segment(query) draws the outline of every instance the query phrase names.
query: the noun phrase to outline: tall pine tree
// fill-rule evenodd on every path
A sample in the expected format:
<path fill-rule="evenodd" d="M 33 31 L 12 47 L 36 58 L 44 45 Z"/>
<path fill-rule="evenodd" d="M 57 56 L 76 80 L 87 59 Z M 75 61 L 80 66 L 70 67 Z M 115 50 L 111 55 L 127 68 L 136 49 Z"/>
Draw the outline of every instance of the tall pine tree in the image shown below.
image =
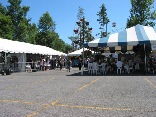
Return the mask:
<path fill-rule="evenodd" d="M 101 5 L 100 10 L 97 14 L 98 17 L 100 17 L 96 20 L 99 22 L 100 26 L 99 30 L 100 29 L 103 29 L 103 31 L 101 31 L 101 37 L 103 37 L 107 36 L 106 32 L 107 33 L 107 23 L 111 21 L 109 19 L 107 16 L 107 11 L 106 13 L 107 9 L 106 9 L 104 4 L 102 4 L 102 7 Z M 106 24 L 106 31 L 105 33 L 104 31 L 104 27 Z"/>

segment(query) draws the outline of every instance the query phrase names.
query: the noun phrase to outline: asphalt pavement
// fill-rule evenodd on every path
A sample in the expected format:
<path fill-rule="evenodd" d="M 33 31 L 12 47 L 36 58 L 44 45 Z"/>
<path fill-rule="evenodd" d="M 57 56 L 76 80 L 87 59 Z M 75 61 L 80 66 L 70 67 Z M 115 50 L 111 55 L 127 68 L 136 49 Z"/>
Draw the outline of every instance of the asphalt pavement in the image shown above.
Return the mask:
<path fill-rule="evenodd" d="M 81 71 L 78 70 L 78 68 L 72 68 L 70 72 L 65 69 L 59 70 L 60 69 L 53 70 L 33 72 L 28 73 L 28 72 L 13 73 L 10 75 L 0 75 L 0 117 L 156 117 L 156 74 L 123 74 L 119 75 L 115 74 L 111 74 L 101 75 L 102 74 L 94 75 L 89 75 L 85 69 L 84 76 L 81 75 Z"/>

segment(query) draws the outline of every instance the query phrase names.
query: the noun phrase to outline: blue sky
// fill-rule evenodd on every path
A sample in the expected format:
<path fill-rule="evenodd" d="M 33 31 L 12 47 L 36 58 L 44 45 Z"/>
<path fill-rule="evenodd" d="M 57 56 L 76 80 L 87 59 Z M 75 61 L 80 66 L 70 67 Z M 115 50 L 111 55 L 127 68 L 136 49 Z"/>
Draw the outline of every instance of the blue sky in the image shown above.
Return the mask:
<path fill-rule="evenodd" d="M 78 21 L 77 17 L 79 6 L 84 9 L 85 16 L 86 20 L 90 22 L 90 23 L 89 27 L 93 27 L 92 35 L 96 38 L 95 39 L 99 38 L 99 36 L 94 36 L 101 31 L 99 29 L 100 25 L 97 21 L 98 16 L 96 15 L 100 10 L 101 5 L 104 3 L 107 10 L 107 15 L 110 20 L 108 24 L 108 32 L 113 33 L 124 30 L 126 26 L 127 18 L 129 18 L 131 5 L 130 0 L 22 0 L 21 6 L 30 6 L 30 9 L 27 15 L 27 17 L 32 18 L 31 23 L 35 23 L 38 24 L 39 19 L 42 15 L 48 11 L 55 22 L 56 24 L 56 31 L 59 35 L 62 40 L 66 43 L 71 44 L 71 41 L 67 38 L 71 36 L 76 36 L 73 31 L 74 28 L 77 28 L 76 21 Z M 4 6 L 8 5 L 7 0 L 0 0 L 0 1 Z M 116 28 L 113 28 L 112 25 L 113 22 L 116 22 Z M 156 7 L 156 2 L 154 4 Z"/>

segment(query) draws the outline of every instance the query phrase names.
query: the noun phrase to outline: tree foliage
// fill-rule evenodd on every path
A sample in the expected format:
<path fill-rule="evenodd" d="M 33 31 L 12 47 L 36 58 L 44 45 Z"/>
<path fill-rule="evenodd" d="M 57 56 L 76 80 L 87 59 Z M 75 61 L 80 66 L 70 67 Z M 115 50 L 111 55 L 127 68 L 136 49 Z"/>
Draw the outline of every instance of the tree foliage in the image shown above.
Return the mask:
<path fill-rule="evenodd" d="M 28 32 L 26 38 L 26 42 L 34 44 L 36 44 L 36 37 L 38 33 L 38 29 L 35 23 L 31 24 L 29 22 L 28 27 Z"/>
<path fill-rule="evenodd" d="M 154 0 L 131 0 L 131 3 L 132 7 L 130 11 L 130 16 L 128 20 L 127 18 L 127 28 L 134 26 L 138 24 L 145 25 L 145 26 L 149 25 L 153 27 L 154 25 L 155 27 L 155 23 L 154 21 L 156 18 L 156 10 L 154 8 Z"/>
<path fill-rule="evenodd" d="M 55 27 L 54 23 L 55 25 L 55 23 L 50 15 L 48 11 L 47 12 L 43 14 L 40 18 L 39 22 L 38 27 L 41 32 L 52 31 L 54 31 Z"/>
<path fill-rule="evenodd" d="M 66 43 L 65 44 L 65 53 L 67 53 L 72 50 L 72 46 Z"/>
<path fill-rule="evenodd" d="M 35 23 L 30 24 L 31 18 L 27 18 L 27 14 L 30 8 L 29 6 L 25 6 L 21 7 L 20 3 L 21 5 L 22 0 L 8 0 L 8 6 L 4 7 L 0 2 L 0 37 L 3 38 L 14 40 L 16 40 L 29 43 L 43 45 L 60 51 L 65 52 L 69 49 L 73 48 L 72 47 L 64 42 L 63 40 L 59 38 L 59 34 L 55 32 L 56 25 L 49 13 L 49 12 L 44 13 L 40 18 L 37 26 Z"/>
<path fill-rule="evenodd" d="M 38 26 L 39 32 L 38 32 L 36 40 L 37 44 L 46 46 L 51 47 L 52 45 L 52 43 L 55 39 L 55 37 L 58 38 L 58 34 L 56 37 L 56 35 L 53 29 L 54 29 L 55 26 L 52 18 L 49 13 L 50 12 L 47 12 L 43 14 L 40 18 Z"/>
<path fill-rule="evenodd" d="M 61 39 L 59 37 L 58 33 L 55 32 L 55 27 L 56 25 L 49 13 L 50 12 L 47 12 L 45 13 L 41 16 L 39 21 L 38 28 L 39 31 L 36 36 L 36 42 L 37 44 L 46 46 L 54 49 L 57 50 L 64 52 L 66 51 L 65 48 L 66 50 L 66 45 L 64 41 Z"/>
<path fill-rule="evenodd" d="M 12 21 L 10 16 L 6 14 L 7 12 L 6 8 L 3 6 L 2 5 L 0 2 L 0 37 L 8 39 L 12 39 L 13 37 L 13 29 L 12 31 L 13 28 Z"/>
<path fill-rule="evenodd" d="M 78 26 L 78 30 L 77 28 L 78 32 L 78 35 L 74 37 L 70 36 L 72 37 L 68 37 L 70 40 L 75 38 L 76 40 L 77 41 L 72 41 L 73 49 L 74 47 L 74 43 L 79 45 L 79 46 L 81 49 L 84 42 L 88 42 L 92 40 L 93 38 L 92 34 L 91 33 L 88 28 L 90 27 L 88 27 L 89 23 L 90 22 L 86 21 L 84 14 L 84 9 L 79 6 L 79 8 L 77 16 L 78 22 L 76 22 Z"/>
<path fill-rule="evenodd" d="M 77 15 L 77 19 L 80 20 L 84 18 L 84 9 L 79 6 L 78 14 Z"/>
<path fill-rule="evenodd" d="M 30 7 L 25 6 L 21 7 L 20 5 L 22 1 L 20 0 L 8 0 L 9 5 L 7 7 L 7 15 L 9 15 L 11 17 L 13 26 L 13 40 L 24 41 L 26 41 L 27 29 L 29 27 L 27 27 L 30 20 L 31 19 L 27 19 L 26 17 L 28 10 L 29 12 Z"/>
<path fill-rule="evenodd" d="M 98 17 L 100 17 L 96 20 L 99 22 L 100 26 L 100 28 L 98 28 L 104 30 L 104 26 L 107 25 L 108 22 L 110 22 L 109 18 L 107 16 L 107 11 L 106 13 L 107 9 L 106 9 L 104 4 L 102 4 L 102 7 L 101 5 L 100 10 L 97 14 Z M 101 37 L 103 37 L 107 36 L 106 32 L 101 31 Z"/>

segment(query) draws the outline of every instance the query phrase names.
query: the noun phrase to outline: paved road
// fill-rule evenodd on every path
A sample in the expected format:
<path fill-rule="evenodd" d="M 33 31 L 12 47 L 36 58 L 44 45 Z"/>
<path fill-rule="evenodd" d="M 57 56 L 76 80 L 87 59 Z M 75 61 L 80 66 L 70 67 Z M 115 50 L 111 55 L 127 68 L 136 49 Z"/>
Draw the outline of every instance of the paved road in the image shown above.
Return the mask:
<path fill-rule="evenodd" d="M 156 117 L 156 76 L 154 75 L 129 75 L 96 75 L 92 76 L 85 73 L 82 77 L 78 68 L 72 68 L 71 72 L 67 72 L 67 70 L 53 70 L 41 72 L 25 73 L 14 73 L 10 75 L 6 76 L 0 76 L 0 117 L 63 117 Z"/>

